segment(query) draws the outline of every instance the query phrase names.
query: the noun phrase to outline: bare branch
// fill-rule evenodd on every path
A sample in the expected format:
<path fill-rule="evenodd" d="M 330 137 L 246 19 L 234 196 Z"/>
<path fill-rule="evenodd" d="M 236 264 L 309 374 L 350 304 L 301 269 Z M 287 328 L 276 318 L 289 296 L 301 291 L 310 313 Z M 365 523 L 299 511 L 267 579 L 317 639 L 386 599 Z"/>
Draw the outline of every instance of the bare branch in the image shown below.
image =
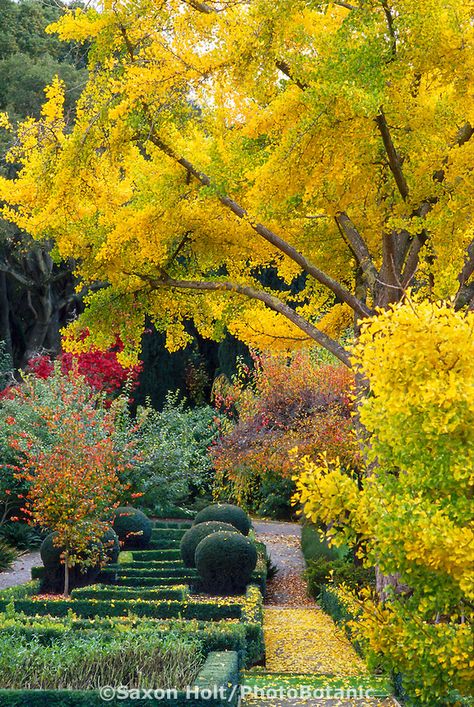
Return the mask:
<path fill-rule="evenodd" d="M 307 84 L 294 77 L 289 66 L 285 61 L 281 60 L 277 60 L 275 63 L 277 68 L 286 76 L 297 85 L 300 89 L 304 91 L 308 86 Z"/>
<path fill-rule="evenodd" d="M 466 299 L 466 293 L 470 291 L 466 286 L 470 278 L 474 272 L 474 238 L 468 246 L 464 265 L 458 276 L 459 287 L 455 297 L 455 305 L 459 305 L 460 301 Z M 471 301 L 468 308 L 471 309 L 473 300 L 471 295 Z"/>
<path fill-rule="evenodd" d="M 131 273 L 145 281 L 155 289 L 173 289 L 204 292 L 227 292 L 242 295 L 248 298 L 262 302 L 268 308 L 282 315 L 296 326 L 310 338 L 334 354 L 345 366 L 352 367 L 347 350 L 334 340 L 301 316 L 287 304 L 272 294 L 256 289 L 252 287 L 226 281 L 200 281 L 178 280 L 171 278 L 164 272 L 160 278 L 155 278 L 137 273 Z"/>

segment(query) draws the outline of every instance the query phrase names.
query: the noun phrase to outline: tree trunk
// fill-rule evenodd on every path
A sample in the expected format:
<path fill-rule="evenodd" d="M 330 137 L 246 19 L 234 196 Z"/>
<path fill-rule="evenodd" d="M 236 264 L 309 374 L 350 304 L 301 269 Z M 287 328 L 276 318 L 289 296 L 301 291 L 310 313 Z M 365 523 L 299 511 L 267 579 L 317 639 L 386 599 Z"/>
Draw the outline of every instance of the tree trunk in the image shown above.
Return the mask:
<path fill-rule="evenodd" d="M 70 580 L 69 573 L 69 554 L 67 550 L 64 555 L 65 578 L 64 581 L 64 596 L 65 598 L 69 597 L 69 578 Z"/>

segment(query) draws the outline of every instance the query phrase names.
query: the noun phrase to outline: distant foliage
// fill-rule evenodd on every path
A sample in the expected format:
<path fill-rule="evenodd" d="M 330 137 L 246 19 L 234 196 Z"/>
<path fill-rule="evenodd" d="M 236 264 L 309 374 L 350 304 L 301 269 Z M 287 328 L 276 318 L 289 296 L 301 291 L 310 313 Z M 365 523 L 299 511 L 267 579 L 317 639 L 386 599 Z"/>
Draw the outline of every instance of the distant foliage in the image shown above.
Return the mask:
<path fill-rule="evenodd" d="M 77 353 L 63 352 L 58 358 L 62 371 L 65 375 L 74 369 L 79 375 L 83 376 L 90 387 L 94 390 L 111 396 L 122 390 L 127 383 L 134 388 L 138 383 L 138 379 L 141 369 L 141 364 L 127 367 L 122 365 L 118 359 L 119 354 L 123 351 L 123 343 L 117 338 L 115 345 L 107 350 L 101 350 L 95 347 Z M 54 363 L 48 355 L 39 355 L 29 361 L 28 370 L 38 377 L 45 379 L 52 375 L 54 370 Z M 83 342 L 87 340 L 87 334 L 82 337 Z"/>
<path fill-rule="evenodd" d="M 231 481 L 236 501 L 241 502 L 258 499 L 258 503 L 270 516 L 284 513 L 285 503 L 287 508 L 294 488 L 291 480 L 295 467 L 296 459 L 305 456 L 315 459 L 322 451 L 339 458 L 344 466 L 358 464 L 357 444 L 352 433 L 350 392 L 353 379 L 351 372 L 342 366 L 315 363 L 308 352 L 299 352 L 290 357 L 272 355 L 254 356 L 254 369 L 244 365 L 230 385 L 222 384 L 216 388 L 215 401 L 217 408 L 226 412 L 228 418 L 221 438 L 213 448 L 212 455 L 216 469 L 222 480 L 225 494 L 225 483 Z M 267 477 L 273 481 L 262 495 L 260 490 Z M 281 487 L 272 497 L 277 486 Z"/>
<path fill-rule="evenodd" d="M 122 433 L 125 440 L 131 434 L 136 437 L 137 448 L 141 454 L 141 461 L 135 464 L 131 476 L 132 487 L 135 492 L 143 494 L 139 504 L 160 515 L 178 504 L 189 502 L 197 497 L 211 493 L 212 483 L 214 474 L 209 450 L 219 434 L 219 428 L 217 424 L 218 415 L 210 406 L 188 408 L 184 400 L 180 400 L 178 394 L 169 393 L 162 412 L 149 407 L 138 408 L 136 422 L 129 417 L 123 421 Z"/>

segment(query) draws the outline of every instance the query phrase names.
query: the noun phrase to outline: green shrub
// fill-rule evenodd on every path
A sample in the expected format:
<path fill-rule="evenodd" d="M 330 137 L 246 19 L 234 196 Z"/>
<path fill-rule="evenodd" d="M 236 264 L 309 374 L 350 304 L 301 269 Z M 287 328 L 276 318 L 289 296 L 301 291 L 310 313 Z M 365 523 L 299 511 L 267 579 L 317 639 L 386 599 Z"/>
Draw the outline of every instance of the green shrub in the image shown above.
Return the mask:
<path fill-rule="evenodd" d="M 99 634 L 93 637 L 81 635 L 70 635 L 63 641 L 59 640 L 46 647 L 37 639 L 26 639 L 20 635 L 14 636 L 0 635 L 0 687 L 4 689 L 21 689 L 25 687 L 32 689 L 92 689 L 107 685 L 126 685 L 130 687 L 154 688 L 158 686 L 165 688 L 185 688 L 187 684 L 192 684 L 203 662 L 199 644 L 188 637 L 184 638 L 175 632 L 165 637 L 149 634 L 145 638 L 132 632 L 114 637 L 101 638 Z"/>
<path fill-rule="evenodd" d="M 373 568 L 366 568 L 361 566 L 357 566 L 345 560 L 328 560 L 321 556 L 319 559 L 309 562 L 305 573 L 305 577 L 308 583 L 308 591 L 314 598 L 318 599 L 323 586 L 329 583 L 333 586 L 337 586 L 343 584 L 354 589 L 358 589 L 375 584 L 375 574 Z"/>
<path fill-rule="evenodd" d="M 116 532 L 111 528 L 106 531 L 101 540 L 106 558 L 108 563 L 116 563 L 118 560 L 120 552 L 120 544 L 118 536 Z"/>
<path fill-rule="evenodd" d="M 139 561 L 143 561 L 147 560 L 151 561 L 168 560 L 178 560 L 182 557 L 179 549 L 165 549 L 163 550 L 154 550 L 134 551 L 131 553 L 134 560 Z"/>
<path fill-rule="evenodd" d="M 197 514 L 193 525 L 209 521 L 218 521 L 229 524 L 235 527 L 244 535 L 248 535 L 251 527 L 251 522 L 249 517 L 240 507 L 230 504 L 215 504 L 205 508 Z"/>
<path fill-rule="evenodd" d="M 238 532 L 237 528 L 230 524 L 217 521 L 209 521 L 200 523 L 191 527 L 185 534 L 181 540 L 180 549 L 183 562 L 186 567 L 195 567 L 195 555 L 196 549 L 200 542 L 206 537 L 211 534 L 219 531 Z"/>
<path fill-rule="evenodd" d="M 10 545 L 0 540 L 0 571 L 2 571 L 10 568 L 17 557 L 17 553 L 15 549 Z"/>
<path fill-rule="evenodd" d="M 0 539 L 19 550 L 27 550 L 34 549 L 40 546 L 42 541 L 41 533 L 36 528 L 32 527 L 26 523 L 19 521 L 10 521 L 0 526 Z"/>
<path fill-rule="evenodd" d="M 120 507 L 115 510 L 115 515 L 113 523 L 113 528 L 119 539 L 123 549 L 139 549 L 146 548 L 149 544 L 152 534 L 152 523 L 142 511 L 131 507 Z"/>
<path fill-rule="evenodd" d="M 321 558 L 328 560 L 336 560 L 343 559 L 348 553 L 347 547 L 338 548 L 329 546 L 327 542 L 321 538 L 319 529 L 315 525 L 308 523 L 304 523 L 302 527 L 301 546 L 306 563 Z"/>
<path fill-rule="evenodd" d="M 146 601 L 158 601 L 163 599 L 167 600 L 184 601 L 189 592 L 188 586 L 182 585 L 177 585 L 174 587 L 168 587 L 146 588 L 142 587 L 136 588 L 108 585 L 92 585 L 94 586 L 84 588 L 74 589 L 72 593 L 72 599 L 79 599 L 107 600 L 116 599 L 124 600 L 131 599 L 140 599 Z"/>
<path fill-rule="evenodd" d="M 227 594 L 233 594 L 243 591 L 251 578 L 257 562 L 257 552 L 254 542 L 238 533 L 221 531 L 205 537 L 197 547 L 195 557 L 196 567 L 206 590 L 210 593 Z"/>

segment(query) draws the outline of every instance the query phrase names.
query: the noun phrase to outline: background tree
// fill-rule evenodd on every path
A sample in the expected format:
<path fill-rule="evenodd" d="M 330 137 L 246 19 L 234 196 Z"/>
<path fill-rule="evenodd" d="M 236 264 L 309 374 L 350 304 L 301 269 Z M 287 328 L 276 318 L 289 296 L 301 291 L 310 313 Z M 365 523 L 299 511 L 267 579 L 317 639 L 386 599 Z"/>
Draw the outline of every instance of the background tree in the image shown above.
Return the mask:
<path fill-rule="evenodd" d="M 25 365 L 31 356 L 44 349 L 56 354 L 60 348 L 59 330 L 81 305 L 81 297 L 74 291 L 73 264 L 71 260 L 55 263 L 51 253 L 52 243 L 35 243 L 30 236 L 4 221 L 0 221 L 0 336 L 16 366 Z M 45 97 L 44 90 L 56 74 L 64 80 L 66 88 L 65 109 L 71 122 L 74 118 L 74 105 L 86 81 L 86 63 L 87 47 L 74 43 L 62 43 L 55 37 L 46 34 L 45 27 L 60 16 L 67 5 L 50 0 L 22 0 L 17 3 L 10 0 L 0 0 L 0 110 L 6 111 L 13 125 L 30 116 L 39 118 Z M 6 132 L 0 131 L 1 173 L 11 177 L 16 173 L 16 165 L 5 161 L 5 154 L 12 141 Z"/>

